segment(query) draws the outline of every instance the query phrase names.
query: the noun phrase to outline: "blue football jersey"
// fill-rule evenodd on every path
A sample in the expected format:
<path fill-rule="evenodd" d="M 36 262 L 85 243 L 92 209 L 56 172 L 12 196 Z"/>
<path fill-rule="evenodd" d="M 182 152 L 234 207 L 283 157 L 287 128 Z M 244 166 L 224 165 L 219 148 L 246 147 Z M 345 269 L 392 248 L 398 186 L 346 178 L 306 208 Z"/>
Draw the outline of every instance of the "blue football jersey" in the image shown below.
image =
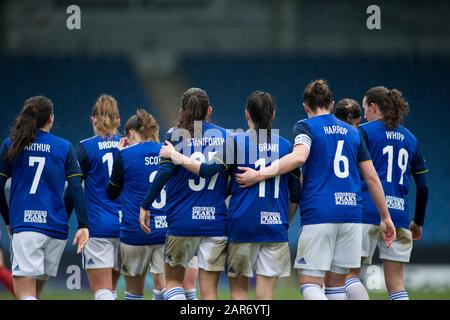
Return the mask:
<path fill-rule="evenodd" d="M 3 142 L 0 158 L 0 174 L 11 178 L 10 209 L 10 222 L 12 233 L 31 231 L 42 233 L 57 239 L 68 239 L 68 216 L 64 206 L 63 197 L 66 180 L 74 176 L 81 176 L 81 171 L 78 165 L 72 145 L 67 141 L 43 131 L 37 131 L 35 141 L 25 148 L 16 159 L 10 163 L 5 157 L 12 143 L 10 137 Z"/>
<path fill-rule="evenodd" d="M 362 223 L 362 208 L 361 183 L 358 163 L 370 159 L 366 146 L 359 133 L 356 129 L 344 122 L 337 119 L 334 115 L 327 114 L 312 117 L 298 122 L 294 128 L 294 145 L 303 144 L 310 146 L 310 153 L 308 159 L 302 167 L 303 181 L 300 203 L 301 221 L 302 225 L 326 223 Z"/>
<path fill-rule="evenodd" d="M 388 129 L 381 120 L 371 121 L 360 126 L 363 138 L 366 140 L 368 150 L 373 160 L 374 166 L 379 176 L 385 193 L 386 201 L 392 220 L 396 227 L 405 228 L 409 227 L 410 220 L 408 201 L 408 193 L 410 185 L 410 178 L 411 174 L 425 173 L 428 170 L 426 166 L 415 136 L 408 130 L 405 127 L 401 126 L 393 130 Z M 364 181 L 362 185 L 363 205 L 363 222 L 369 224 L 380 224 L 380 218 Z"/>
<path fill-rule="evenodd" d="M 139 222 L 140 204 L 144 198 L 147 191 L 156 174 L 160 160 L 159 155 L 159 151 L 162 145 L 155 142 L 143 142 L 121 150 L 115 159 L 114 168 L 121 162 L 123 167 L 123 178 L 121 198 L 122 208 L 122 218 L 120 234 L 120 238 L 121 242 L 131 245 L 141 245 L 164 244 L 167 231 L 167 225 L 165 212 L 166 196 L 166 191 L 163 189 L 159 198 L 153 202 L 151 209 L 150 222 L 151 233 L 147 235 L 141 230 Z"/>
<path fill-rule="evenodd" d="M 168 225 L 168 234 L 175 236 L 226 236 L 227 212 L 225 201 L 228 175 L 225 171 L 208 178 L 203 178 L 191 173 L 178 164 L 173 175 L 166 185 L 167 200 L 166 205 L 166 213 Z M 182 130 L 175 128 L 170 129 L 166 138 L 180 151 L 198 160 L 205 162 L 211 160 L 215 154 L 221 150 L 226 138 L 226 130 L 206 122 L 202 122 L 202 137 L 186 139 L 180 135 Z"/>
<path fill-rule="evenodd" d="M 95 136 L 91 138 L 81 141 L 76 152 L 77 156 L 83 175 L 89 224 L 90 236 L 102 238 L 118 238 L 120 231 L 120 222 L 121 206 L 120 199 L 115 200 L 111 200 L 107 197 L 106 190 L 112 170 L 114 158 L 119 151 L 118 145 L 121 138 L 118 134 L 110 137 Z"/>
<path fill-rule="evenodd" d="M 289 173 L 266 180 L 247 188 L 240 187 L 234 178 L 231 179 L 231 196 L 229 206 L 228 241 L 233 242 L 288 242 L 288 229 L 289 187 L 289 175 L 294 173 Z M 231 169 L 232 175 L 240 172 L 236 166 L 248 167 L 258 170 L 268 166 L 273 162 L 292 152 L 292 145 L 285 138 L 275 135 L 271 136 L 270 142 L 257 143 L 255 136 L 247 133 L 241 133 L 234 136 L 236 148 L 235 164 Z M 299 176 L 295 178 L 299 181 Z"/>

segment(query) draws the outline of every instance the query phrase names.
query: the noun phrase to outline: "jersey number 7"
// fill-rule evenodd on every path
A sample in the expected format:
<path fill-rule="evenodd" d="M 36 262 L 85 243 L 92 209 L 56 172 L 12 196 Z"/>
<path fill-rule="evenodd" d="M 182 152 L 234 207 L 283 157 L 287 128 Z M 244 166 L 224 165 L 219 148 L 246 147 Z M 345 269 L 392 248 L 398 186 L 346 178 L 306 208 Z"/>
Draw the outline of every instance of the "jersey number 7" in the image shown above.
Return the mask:
<path fill-rule="evenodd" d="M 32 156 L 30 157 L 29 158 L 29 165 L 30 167 L 34 167 L 36 162 L 38 164 L 37 168 L 32 184 L 30 191 L 30 194 L 36 194 L 37 190 L 42 174 L 45 163 L 45 157 L 36 157 Z"/>

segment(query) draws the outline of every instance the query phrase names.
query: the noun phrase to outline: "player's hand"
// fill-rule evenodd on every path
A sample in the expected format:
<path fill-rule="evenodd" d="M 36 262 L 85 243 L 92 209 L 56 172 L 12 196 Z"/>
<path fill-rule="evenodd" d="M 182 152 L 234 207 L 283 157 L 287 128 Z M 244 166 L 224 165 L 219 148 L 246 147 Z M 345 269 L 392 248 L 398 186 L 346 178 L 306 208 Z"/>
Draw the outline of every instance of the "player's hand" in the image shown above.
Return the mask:
<path fill-rule="evenodd" d="M 236 180 L 240 186 L 241 188 L 249 187 L 261 181 L 259 172 L 251 168 L 247 167 L 238 167 L 238 171 L 239 170 L 243 171 L 243 173 L 235 174 Z"/>
<path fill-rule="evenodd" d="M 389 217 L 388 219 L 382 220 L 380 224 L 380 229 L 382 237 L 387 247 L 390 247 L 393 242 L 396 238 L 396 229 L 391 219 Z"/>
<path fill-rule="evenodd" d="M 129 141 L 127 137 L 122 137 L 124 138 L 121 138 L 119 142 L 118 149 L 120 150 L 128 146 L 129 146 Z"/>
<path fill-rule="evenodd" d="M 74 245 L 78 244 L 77 253 L 78 254 L 83 250 L 86 244 L 89 239 L 89 232 L 88 228 L 79 228 L 75 236 L 73 241 L 73 245 Z"/>
<path fill-rule="evenodd" d="M 145 209 L 141 207 L 140 210 L 140 215 L 139 220 L 141 229 L 148 235 L 151 232 L 150 227 L 150 211 Z"/>
<path fill-rule="evenodd" d="M 160 152 L 160 158 L 163 158 L 172 159 L 172 156 L 175 151 L 174 147 L 173 146 L 169 141 L 165 141 L 166 144 L 161 147 Z"/>
<path fill-rule="evenodd" d="M 422 236 L 422 226 L 417 225 L 413 220 L 410 224 L 409 228 L 412 233 L 412 236 L 413 240 L 420 240 Z"/>

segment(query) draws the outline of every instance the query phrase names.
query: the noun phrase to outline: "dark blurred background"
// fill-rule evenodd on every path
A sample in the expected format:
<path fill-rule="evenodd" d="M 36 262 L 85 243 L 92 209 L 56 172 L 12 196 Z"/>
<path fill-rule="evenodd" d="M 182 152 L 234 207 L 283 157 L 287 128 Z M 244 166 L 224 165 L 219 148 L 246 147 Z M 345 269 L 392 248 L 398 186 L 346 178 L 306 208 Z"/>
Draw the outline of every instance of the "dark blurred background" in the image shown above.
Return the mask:
<path fill-rule="evenodd" d="M 277 100 L 276 126 L 286 138 L 291 139 L 292 127 L 297 120 L 306 117 L 301 106 L 303 89 L 309 81 L 318 78 L 327 79 L 337 100 L 349 97 L 361 101 L 366 90 L 379 84 L 402 90 L 412 110 L 405 124 L 419 139 L 431 171 L 429 175 L 430 197 L 423 239 L 415 243 L 412 262 L 417 264 L 450 263 L 450 139 L 447 131 L 450 125 L 448 109 L 450 98 L 450 2 L 446 0 L 416 1 L 370 1 L 220 0 L 93 0 L 76 1 L 56 0 L 2 0 L 0 6 L 0 133 L 5 138 L 13 121 L 27 97 L 42 94 L 52 99 L 55 105 L 56 122 L 54 132 L 74 143 L 93 134 L 89 120 L 90 110 L 98 95 L 105 93 L 115 96 L 119 103 L 123 123 L 139 107 L 144 107 L 158 118 L 162 134 L 176 121 L 181 94 L 190 86 L 199 86 L 207 91 L 214 109 L 213 121 L 226 128 L 245 128 L 243 108 L 247 96 L 256 89 L 272 92 Z M 76 3 L 81 9 L 81 30 L 70 30 L 66 27 L 67 7 Z M 381 8 L 381 30 L 368 30 L 366 8 L 373 3 Z M 69 244 L 62 265 L 81 264 Z M 299 223 L 298 215 L 290 230 L 291 249 L 295 249 Z M 7 252 L 9 240 L 4 236 L 1 243 Z M 413 186 L 410 195 L 414 201 L 415 191 Z"/>

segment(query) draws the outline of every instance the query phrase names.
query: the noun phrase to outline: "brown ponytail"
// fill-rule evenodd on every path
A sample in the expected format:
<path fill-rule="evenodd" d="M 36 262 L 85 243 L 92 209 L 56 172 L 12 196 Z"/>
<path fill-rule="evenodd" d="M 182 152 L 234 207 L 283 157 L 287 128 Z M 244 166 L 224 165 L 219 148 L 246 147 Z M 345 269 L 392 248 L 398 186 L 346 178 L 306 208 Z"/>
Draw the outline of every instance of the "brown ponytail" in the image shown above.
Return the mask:
<path fill-rule="evenodd" d="M 125 134 L 127 135 L 131 129 L 139 133 L 141 137 L 145 142 L 150 140 L 155 142 L 159 142 L 159 125 L 153 116 L 149 114 L 149 113 L 142 109 L 138 109 L 135 115 L 129 118 L 125 126 Z"/>
<path fill-rule="evenodd" d="M 104 136 L 110 136 L 116 133 L 120 125 L 120 117 L 118 108 L 118 104 L 115 98 L 109 95 L 101 95 L 97 100 L 95 104 L 92 109 L 91 116 L 96 118 L 96 125 L 95 127 L 99 135 Z"/>
<path fill-rule="evenodd" d="M 316 111 L 319 108 L 324 108 L 328 109 L 329 105 L 333 102 L 333 94 L 325 80 L 320 79 L 312 82 L 305 88 L 303 97 L 304 101 L 312 111 Z"/>
<path fill-rule="evenodd" d="M 209 106 L 209 98 L 205 91 L 201 89 L 197 88 L 191 88 L 183 94 L 182 99 L 181 109 L 178 123 L 177 127 L 189 130 L 192 136 L 194 129 L 194 121 L 204 121 L 206 118 Z"/>
<path fill-rule="evenodd" d="M 387 128 L 392 130 L 397 128 L 402 123 L 409 112 L 409 106 L 408 102 L 404 99 L 402 94 L 399 90 L 395 89 L 390 90 L 383 86 L 379 86 L 368 90 L 365 95 L 367 105 L 373 103 L 377 105 L 379 109 L 383 116 L 382 120 L 385 124 Z"/>
<path fill-rule="evenodd" d="M 50 116 L 53 114 L 53 104 L 51 100 L 43 96 L 35 96 L 26 100 L 20 114 L 19 114 L 11 131 L 12 146 L 8 151 L 6 156 L 10 162 L 17 158 L 24 148 L 33 142 L 36 138 L 36 132 L 47 124 Z"/>

